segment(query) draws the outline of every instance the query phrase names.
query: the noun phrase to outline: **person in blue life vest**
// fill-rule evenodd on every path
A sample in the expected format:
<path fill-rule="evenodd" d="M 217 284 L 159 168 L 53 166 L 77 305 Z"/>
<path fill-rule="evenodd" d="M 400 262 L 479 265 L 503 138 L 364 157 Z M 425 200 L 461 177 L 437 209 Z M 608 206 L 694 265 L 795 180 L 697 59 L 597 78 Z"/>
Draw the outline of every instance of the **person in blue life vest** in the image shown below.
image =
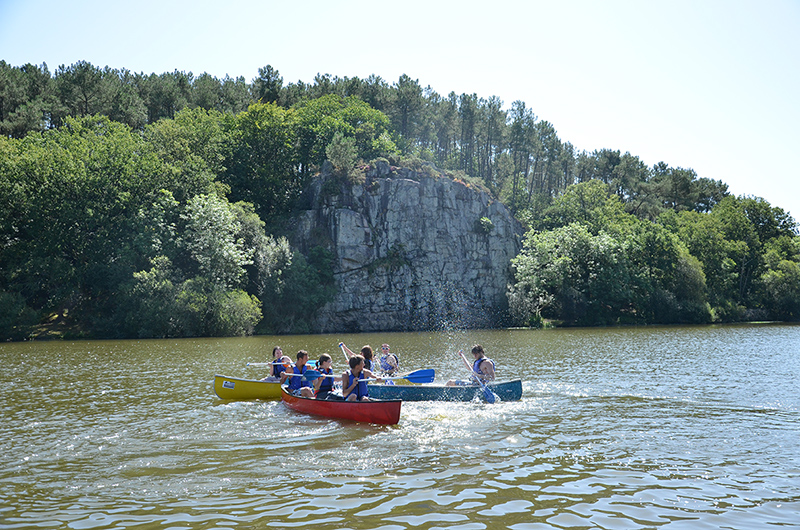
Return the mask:
<path fill-rule="evenodd" d="M 274 382 L 278 382 L 282 374 L 286 369 L 287 367 L 291 366 L 291 361 L 288 356 L 284 356 L 282 350 L 279 346 L 275 346 L 272 351 L 273 357 L 271 364 L 271 368 L 270 375 L 262 379 L 262 381 Z"/>
<path fill-rule="evenodd" d="M 382 379 L 364 368 L 365 360 L 361 355 L 357 355 L 349 359 L 350 370 L 346 371 L 342 374 L 342 392 L 346 401 L 371 401 L 369 400 L 366 378 L 374 378 L 380 382 Z"/>
<path fill-rule="evenodd" d="M 378 363 L 380 368 L 386 375 L 390 376 L 395 375 L 399 368 L 399 360 L 397 356 L 390 352 L 390 346 L 385 342 L 381 347 L 381 356 Z"/>
<path fill-rule="evenodd" d="M 319 399 L 333 399 L 337 397 L 341 398 L 334 393 L 334 377 L 322 377 L 325 376 L 333 376 L 332 359 L 330 355 L 326 354 L 322 354 L 317 362 L 317 369 L 321 375 L 313 381 L 314 398 Z"/>
<path fill-rule="evenodd" d="M 365 361 L 365 369 L 372 371 L 375 370 L 373 358 L 374 354 L 372 349 L 370 345 L 365 345 L 360 349 L 360 354 L 364 357 Z M 358 355 L 348 348 L 344 343 L 340 342 L 340 345 L 343 349 L 348 358 L 351 358 Z"/>
<path fill-rule="evenodd" d="M 485 384 L 495 380 L 495 368 L 494 361 L 487 357 L 482 346 L 477 343 L 471 350 L 474 360 L 472 370 L 473 374 L 481 381 Z M 447 386 L 475 384 L 474 378 L 467 381 L 455 380 L 451 380 L 446 383 Z"/>
<path fill-rule="evenodd" d="M 308 369 L 306 365 L 308 358 L 308 352 L 301 350 L 297 353 L 295 366 L 286 369 L 281 375 L 280 383 L 283 385 L 288 378 L 288 389 L 290 393 L 305 397 L 313 397 L 314 393 L 310 381 L 300 376 L 305 373 Z"/>

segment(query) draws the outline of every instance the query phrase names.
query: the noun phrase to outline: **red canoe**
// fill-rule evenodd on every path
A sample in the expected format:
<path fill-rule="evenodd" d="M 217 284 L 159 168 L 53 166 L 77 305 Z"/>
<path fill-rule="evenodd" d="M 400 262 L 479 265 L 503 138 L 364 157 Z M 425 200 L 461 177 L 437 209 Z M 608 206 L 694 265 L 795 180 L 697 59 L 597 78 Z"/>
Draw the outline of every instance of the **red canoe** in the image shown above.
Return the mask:
<path fill-rule="evenodd" d="M 349 402 L 341 400 L 321 400 L 293 395 L 286 391 L 286 387 L 282 387 L 282 400 L 290 408 L 296 411 L 325 417 L 349 420 L 360 422 L 389 425 L 393 425 L 399 422 L 402 400 L 380 400 L 356 402 Z"/>

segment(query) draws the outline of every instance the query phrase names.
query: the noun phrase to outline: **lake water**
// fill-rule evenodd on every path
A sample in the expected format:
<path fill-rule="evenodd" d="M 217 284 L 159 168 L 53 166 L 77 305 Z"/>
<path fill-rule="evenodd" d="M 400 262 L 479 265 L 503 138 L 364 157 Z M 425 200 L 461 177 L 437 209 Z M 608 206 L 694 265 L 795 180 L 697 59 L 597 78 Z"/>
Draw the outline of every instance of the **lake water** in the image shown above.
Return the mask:
<path fill-rule="evenodd" d="M 800 325 L 743 325 L 737 326 L 475 331 L 465 332 L 301 336 L 149 341 L 94 341 L 7 343 L 0 346 L 4 369 L 0 379 L 0 528 L 317 529 L 560 529 L 605 528 L 731 529 L 800 528 Z M 389 342 L 406 370 L 435 367 L 438 380 L 465 376 L 466 370 L 454 352 L 480 342 L 496 362 L 499 379 L 522 378 L 523 400 L 505 403 L 404 403 L 399 425 L 390 428 L 303 416 L 274 401 L 224 402 L 213 393 L 213 374 L 258 378 L 267 374 L 244 363 L 266 360 L 275 344 L 289 352 L 332 353 L 337 371 L 345 367 L 338 340 L 354 349 Z"/>

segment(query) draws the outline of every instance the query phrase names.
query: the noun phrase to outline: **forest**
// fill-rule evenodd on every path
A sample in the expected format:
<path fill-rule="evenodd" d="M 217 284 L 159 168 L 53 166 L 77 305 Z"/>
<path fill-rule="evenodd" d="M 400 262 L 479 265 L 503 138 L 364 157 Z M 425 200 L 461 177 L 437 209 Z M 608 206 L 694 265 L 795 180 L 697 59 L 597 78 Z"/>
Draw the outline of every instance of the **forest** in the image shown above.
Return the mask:
<path fill-rule="evenodd" d="M 46 64 L 14 66 L 0 60 L 0 340 L 21 340 L 37 337 L 173 337 L 312 332 L 313 312 L 334 295 L 330 250 L 320 246 L 305 255 L 292 249 L 283 230 L 304 188 L 327 160 L 343 181 L 362 182 L 364 168 L 381 159 L 398 166 L 435 168 L 436 174 L 478 185 L 508 206 L 526 229 L 522 251 L 513 261 L 514 277 L 508 293 L 510 324 L 523 326 L 733 322 L 745 320 L 797 321 L 800 317 L 800 241 L 795 220 L 785 211 L 755 196 L 732 196 L 723 182 L 699 177 L 693 170 L 659 163 L 649 167 L 632 153 L 609 149 L 586 152 L 559 138 L 554 124 L 539 119 L 525 102 L 515 101 L 507 108 L 498 98 L 452 93 L 444 96 L 406 75 L 391 83 L 373 75 L 366 79 L 317 75 L 312 83 L 285 83 L 277 70 L 267 65 L 251 80 L 179 72 L 146 75 L 79 62 L 50 72 Z"/>

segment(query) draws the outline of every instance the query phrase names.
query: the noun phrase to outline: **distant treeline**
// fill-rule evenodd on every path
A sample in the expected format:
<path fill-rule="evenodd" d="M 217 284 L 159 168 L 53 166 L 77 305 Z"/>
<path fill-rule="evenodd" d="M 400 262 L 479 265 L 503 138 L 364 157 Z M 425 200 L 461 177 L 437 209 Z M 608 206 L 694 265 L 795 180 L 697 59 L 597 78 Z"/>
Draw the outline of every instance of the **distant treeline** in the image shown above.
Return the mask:
<path fill-rule="evenodd" d="M 285 109 L 328 95 L 357 98 L 388 117 L 392 138 L 402 153 L 435 163 L 439 169 L 458 171 L 480 180 L 516 211 L 527 209 L 539 210 L 571 184 L 598 179 L 611 186 L 633 214 L 653 219 L 665 209 L 690 209 L 708 211 L 727 194 L 727 186 L 719 181 L 700 178 L 691 169 L 671 168 L 662 162 L 651 169 L 631 154 L 608 149 L 592 152 L 578 151 L 571 143 L 560 140 L 552 123 L 539 120 L 523 101 L 514 101 L 509 112 L 498 97 L 480 98 L 475 94 L 449 94 L 445 97 L 405 75 L 392 84 L 375 75 L 366 79 L 317 75 L 313 84 L 284 82 L 278 71 L 268 65 L 248 84 L 243 77 L 218 79 L 205 73 L 198 76 L 178 71 L 156 75 L 97 67 L 83 61 L 58 68 L 52 76 L 45 64 L 14 67 L 0 60 L 0 135 L 15 138 L 61 126 L 66 118 L 104 115 L 137 131 L 164 118 L 174 118 L 182 108 L 200 108 L 234 115 L 246 110 L 252 102 L 273 103 Z"/>
<path fill-rule="evenodd" d="M 0 60 L 0 338 L 25 338 L 44 325 L 93 336 L 178 336 L 307 331 L 315 309 L 331 298 L 330 247 L 323 241 L 306 257 L 292 251 L 280 231 L 302 190 L 326 160 L 343 180 L 360 181 L 366 164 L 380 158 L 484 187 L 509 206 L 529 230 L 523 251 L 515 262 L 515 284 L 509 292 L 510 316 L 516 323 L 537 325 L 547 318 L 573 324 L 731 321 L 754 318 L 792 320 L 800 318 L 800 244 L 793 218 L 759 198 L 730 196 L 723 182 L 700 178 L 691 169 L 644 165 L 635 155 L 607 149 L 588 153 L 558 139 L 554 125 L 538 119 L 523 101 L 515 101 L 507 111 L 499 99 L 452 93 L 445 97 L 405 75 L 391 84 L 374 75 L 365 80 L 317 75 L 313 84 L 285 83 L 276 70 L 266 65 L 252 81 L 179 72 L 144 75 L 79 62 L 50 74 L 47 65 L 14 67 Z"/>

